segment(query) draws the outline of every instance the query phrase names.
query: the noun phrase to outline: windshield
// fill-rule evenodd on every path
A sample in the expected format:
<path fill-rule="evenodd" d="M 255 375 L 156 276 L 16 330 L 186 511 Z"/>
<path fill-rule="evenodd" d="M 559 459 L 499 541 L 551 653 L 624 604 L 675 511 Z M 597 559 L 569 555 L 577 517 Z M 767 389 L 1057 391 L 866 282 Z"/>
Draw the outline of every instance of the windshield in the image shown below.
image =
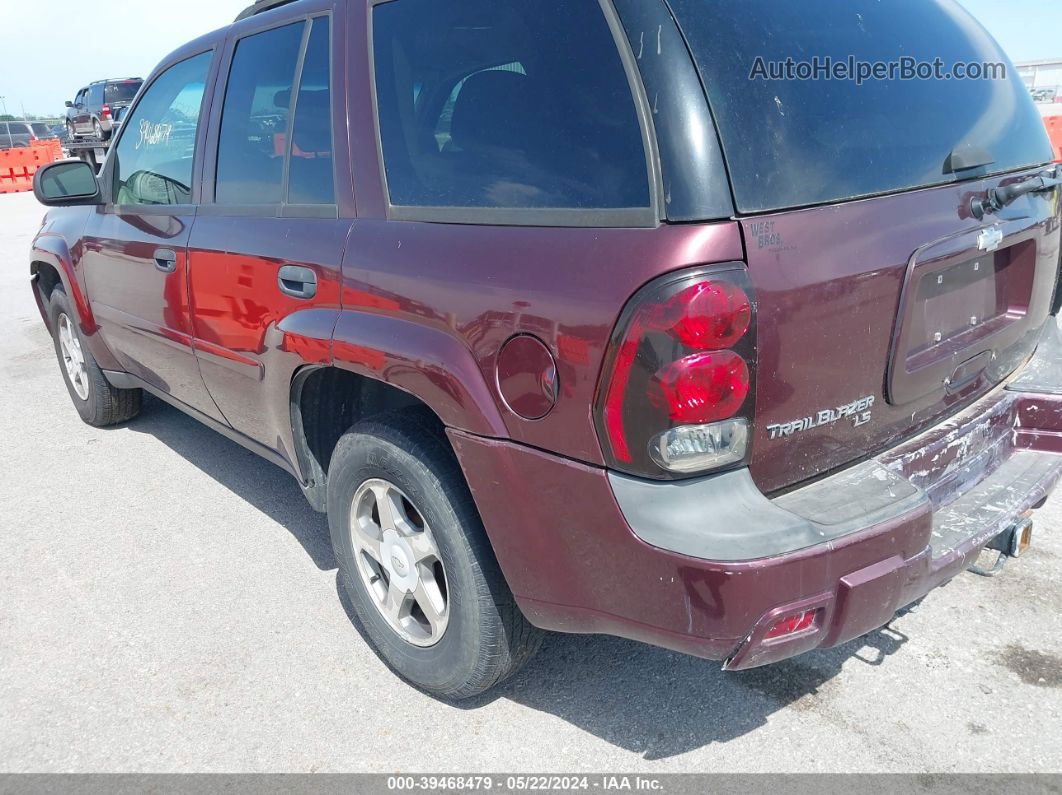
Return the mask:
<path fill-rule="evenodd" d="M 32 128 L 35 135 L 42 136 L 52 136 L 51 128 L 47 124 L 41 123 L 32 123 Z"/>
<path fill-rule="evenodd" d="M 125 81 L 113 83 L 107 83 L 105 91 L 105 103 L 112 104 L 118 102 L 130 102 L 134 98 L 143 81 L 136 80 L 134 81 Z"/>
<path fill-rule="evenodd" d="M 988 33 L 953 0 L 922 0 L 916 3 L 850 0 L 780 3 L 775 0 L 669 0 L 688 41 L 715 113 L 739 211 L 749 213 L 817 204 L 956 181 L 1050 162 L 1053 156 L 1042 121 L 1018 73 Z M 838 69 L 856 73 L 847 78 Z"/>

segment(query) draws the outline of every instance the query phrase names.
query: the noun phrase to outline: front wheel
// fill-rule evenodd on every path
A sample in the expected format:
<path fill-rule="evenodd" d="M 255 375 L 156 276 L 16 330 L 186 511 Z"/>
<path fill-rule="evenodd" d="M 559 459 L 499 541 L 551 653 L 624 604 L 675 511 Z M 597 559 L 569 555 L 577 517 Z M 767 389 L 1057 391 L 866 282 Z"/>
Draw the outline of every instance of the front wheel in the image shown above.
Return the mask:
<path fill-rule="evenodd" d="M 78 325 L 77 316 L 62 286 L 56 286 L 48 302 L 50 326 L 52 330 L 55 349 L 62 373 L 72 401 L 81 418 L 90 425 L 102 427 L 129 420 L 140 412 L 142 393 L 140 389 L 118 389 L 108 382 L 83 341 Z"/>
<path fill-rule="evenodd" d="M 328 516 L 333 547 L 339 565 L 341 582 L 368 637 L 386 663 L 401 676 L 423 690 L 445 698 L 464 699 L 486 691 L 516 671 L 538 649 L 542 633 L 530 625 L 519 610 L 503 578 L 454 455 L 431 422 L 416 413 L 387 415 L 356 424 L 339 442 L 331 460 L 328 479 Z"/>

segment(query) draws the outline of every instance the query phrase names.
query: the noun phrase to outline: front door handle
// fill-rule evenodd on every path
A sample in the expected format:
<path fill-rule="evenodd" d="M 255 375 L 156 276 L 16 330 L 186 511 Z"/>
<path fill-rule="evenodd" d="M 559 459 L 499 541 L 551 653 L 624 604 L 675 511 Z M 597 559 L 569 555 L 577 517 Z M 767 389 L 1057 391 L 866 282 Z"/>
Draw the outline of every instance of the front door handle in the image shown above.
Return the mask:
<path fill-rule="evenodd" d="M 314 297 L 317 289 L 317 274 L 311 269 L 303 266 L 285 265 L 278 270 L 278 284 L 281 291 L 285 294 L 296 298 L 307 299 Z"/>
<path fill-rule="evenodd" d="M 155 251 L 153 255 L 156 268 L 161 271 L 166 272 L 173 272 L 176 270 L 177 256 L 173 250 L 160 248 Z"/>

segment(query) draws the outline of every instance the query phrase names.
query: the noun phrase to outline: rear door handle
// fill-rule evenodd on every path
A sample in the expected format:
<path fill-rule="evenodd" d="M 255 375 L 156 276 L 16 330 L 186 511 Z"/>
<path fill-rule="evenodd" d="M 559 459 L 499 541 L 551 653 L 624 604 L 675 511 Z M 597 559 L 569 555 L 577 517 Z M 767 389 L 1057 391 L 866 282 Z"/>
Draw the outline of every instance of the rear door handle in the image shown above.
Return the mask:
<path fill-rule="evenodd" d="M 317 289 L 317 274 L 311 269 L 303 266 L 285 265 L 278 270 L 278 284 L 281 291 L 285 294 L 296 298 L 307 299 L 315 297 Z"/>
<path fill-rule="evenodd" d="M 156 249 L 153 255 L 156 268 L 161 271 L 166 272 L 172 272 L 176 271 L 177 255 L 172 249 Z"/>

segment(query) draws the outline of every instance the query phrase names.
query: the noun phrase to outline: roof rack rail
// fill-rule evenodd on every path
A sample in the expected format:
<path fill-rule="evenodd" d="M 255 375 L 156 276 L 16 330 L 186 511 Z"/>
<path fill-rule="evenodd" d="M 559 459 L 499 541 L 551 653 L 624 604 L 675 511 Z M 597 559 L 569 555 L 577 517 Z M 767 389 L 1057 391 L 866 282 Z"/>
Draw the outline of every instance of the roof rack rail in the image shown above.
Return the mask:
<path fill-rule="evenodd" d="M 254 4 L 244 9 L 234 20 L 237 22 L 266 11 L 294 2 L 296 0 L 255 0 Z"/>
<path fill-rule="evenodd" d="M 92 81 L 87 85 L 94 85 L 102 83 L 127 81 L 140 80 L 144 79 L 140 77 L 118 77 L 114 78 L 108 78 Z"/>

